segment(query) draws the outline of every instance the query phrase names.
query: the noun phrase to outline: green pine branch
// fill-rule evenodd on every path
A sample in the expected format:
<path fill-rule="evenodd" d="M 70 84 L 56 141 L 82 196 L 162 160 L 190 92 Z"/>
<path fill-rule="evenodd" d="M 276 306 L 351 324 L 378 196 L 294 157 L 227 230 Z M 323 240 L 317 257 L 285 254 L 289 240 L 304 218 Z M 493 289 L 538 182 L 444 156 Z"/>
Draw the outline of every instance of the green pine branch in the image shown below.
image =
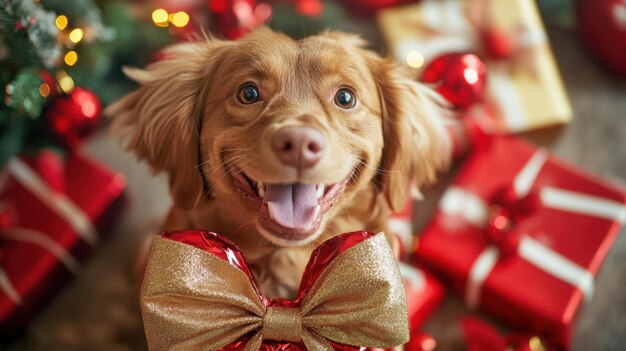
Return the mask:
<path fill-rule="evenodd" d="M 4 57 L 0 57 L 0 61 L 3 67 L 16 68 L 27 66 L 42 66 L 50 69 L 57 63 L 62 50 L 57 41 L 59 31 L 55 24 L 56 16 L 54 12 L 46 10 L 40 5 L 31 0 L 4 0 L 0 6 L 0 35 L 2 39 L 1 43 L 7 52 Z"/>

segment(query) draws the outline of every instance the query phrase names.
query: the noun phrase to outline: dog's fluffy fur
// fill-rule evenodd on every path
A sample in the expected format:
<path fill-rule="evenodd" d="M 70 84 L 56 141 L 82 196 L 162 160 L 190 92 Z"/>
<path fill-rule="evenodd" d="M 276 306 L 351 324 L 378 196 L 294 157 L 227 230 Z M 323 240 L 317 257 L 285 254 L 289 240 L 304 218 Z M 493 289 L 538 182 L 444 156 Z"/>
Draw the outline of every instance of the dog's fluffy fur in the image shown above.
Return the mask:
<path fill-rule="evenodd" d="M 446 134 L 438 96 L 412 79 L 393 63 L 363 48 L 363 41 L 355 35 L 327 32 L 296 41 L 267 29 L 261 29 L 238 41 L 224 41 L 211 38 L 172 46 L 165 50 L 165 58 L 144 69 L 126 69 L 126 74 L 140 84 L 139 88 L 108 108 L 106 112 L 113 120 L 113 127 L 128 136 L 128 147 L 158 171 L 166 171 L 175 204 L 164 226 L 168 229 L 201 228 L 217 232 L 230 238 L 241 248 L 263 292 L 270 297 L 291 296 L 297 287 L 304 267 L 313 248 L 334 235 L 353 230 L 382 231 L 390 211 L 402 208 L 408 200 L 410 184 L 420 185 L 434 181 L 437 170 L 447 165 L 450 146 Z M 302 245 L 281 242 L 259 224 L 258 212 L 249 206 L 235 189 L 229 168 L 235 166 L 253 179 L 267 182 L 328 184 L 336 183 L 350 174 L 350 181 L 334 206 L 323 215 L 320 227 L 310 242 Z M 313 167 L 300 175 L 280 162 L 269 147 L 269 138 L 273 132 L 286 125 L 312 126 L 322 131 L 327 141 L 327 154 Z M 238 104 L 236 97 L 239 88 L 250 81 L 259 87 L 262 101 L 249 105 Z M 344 86 L 354 90 L 358 103 L 353 109 L 342 109 L 333 103 L 335 92 Z"/>

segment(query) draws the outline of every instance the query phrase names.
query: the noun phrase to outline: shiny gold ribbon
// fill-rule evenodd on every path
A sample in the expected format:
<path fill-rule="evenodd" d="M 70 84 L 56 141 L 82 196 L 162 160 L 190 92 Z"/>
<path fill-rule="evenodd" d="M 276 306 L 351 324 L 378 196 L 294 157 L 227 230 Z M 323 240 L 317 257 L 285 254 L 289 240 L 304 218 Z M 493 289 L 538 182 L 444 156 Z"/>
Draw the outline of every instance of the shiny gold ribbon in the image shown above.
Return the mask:
<path fill-rule="evenodd" d="M 151 350 L 217 350 L 249 334 L 253 335 L 243 350 L 254 351 L 259 349 L 263 340 L 302 341 L 309 351 L 333 351 L 330 341 L 348 345 L 388 348 L 405 343 L 409 340 L 408 318 L 405 291 L 397 263 L 382 232 L 348 249 L 333 260 L 314 283 L 299 308 L 277 307 L 266 307 L 246 275 L 242 271 L 223 260 L 192 246 L 159 237 L 155 241 L 151 252 L 141 293 L 141 305 L 147 341 Z"/>

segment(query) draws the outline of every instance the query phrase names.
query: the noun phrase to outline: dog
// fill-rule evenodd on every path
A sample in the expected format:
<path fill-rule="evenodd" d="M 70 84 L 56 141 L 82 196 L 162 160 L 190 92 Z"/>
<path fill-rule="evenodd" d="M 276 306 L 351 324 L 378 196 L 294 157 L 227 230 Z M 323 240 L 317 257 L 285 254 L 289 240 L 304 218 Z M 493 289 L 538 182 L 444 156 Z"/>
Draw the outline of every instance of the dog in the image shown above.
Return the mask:
<path fill-rule="evenodd" d="M 359 230 L 384 231 L 386 221 L 392 211 L 400 209 L 408 202 L 410 185 L 420 186 L 433 182 L 438 171 L 449 165 L 450 146 L 441 112 L 444 104 L 437 94 L 413 80 L 396 64 L 364 48 L 365 42 L 356 35 L 328 31 L 296 41 L 264 27 L 236 41 L 226 41 L 205 37 L 195 41 L 177 44 L 165 49 L 163 59 L 143 69 L 125 68 L 125 73 L 141 86 L 109 107 L 105 113 L 113 119 L 112 128 L 125 137 L 127 147 L 158 172 L 167 172 L 174 205 L 164 225 L 166 229 L 205 229 L 219 233 L 234 241 L 242 251 L 262 292 L 269 297 L 293 297 L 312 250 L 324 241 L 341 233 Z M 397 247 L 397 242 L 388 236 L 392 245 Z"/>

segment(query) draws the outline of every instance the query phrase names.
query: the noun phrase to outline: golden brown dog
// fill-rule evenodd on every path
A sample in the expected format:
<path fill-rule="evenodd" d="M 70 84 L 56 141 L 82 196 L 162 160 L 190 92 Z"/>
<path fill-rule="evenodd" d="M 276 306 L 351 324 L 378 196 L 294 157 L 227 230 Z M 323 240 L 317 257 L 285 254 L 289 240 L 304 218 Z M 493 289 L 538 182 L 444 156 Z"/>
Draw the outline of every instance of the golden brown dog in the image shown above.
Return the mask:
<path fill-rule="evenodd" d="M 128 132 L 129 147 L 157 171 L 167 172 L 175 204 L 164 227 L 168 229 L 201 228 L 217 232 L 230 238 L 242 249 L 263 292 L 270 297 L 289 296 L 295 291 L 311 251 L 323 241 L 342 232 L 361 230 L 382 231 L 389 213 L 406 203 L 411 182 L 420 185 L 434 180 L 437 170 L 447 165 L 449 147 L 436 95 L 409 78 L 394 64 L 362 48 L 363 42 L 356 36 L 329 32 L 296 41 L 266 29 L 261 29 L 235 42 L 210 39 L 175 45 L 166 50 L 164 59 L 142 70 L 129 69 L 125 72 L 142 86 L 107 109 L 107 114 L 114 118 L 114 127 Z"/>

